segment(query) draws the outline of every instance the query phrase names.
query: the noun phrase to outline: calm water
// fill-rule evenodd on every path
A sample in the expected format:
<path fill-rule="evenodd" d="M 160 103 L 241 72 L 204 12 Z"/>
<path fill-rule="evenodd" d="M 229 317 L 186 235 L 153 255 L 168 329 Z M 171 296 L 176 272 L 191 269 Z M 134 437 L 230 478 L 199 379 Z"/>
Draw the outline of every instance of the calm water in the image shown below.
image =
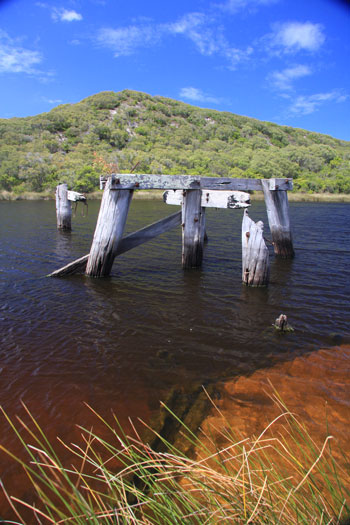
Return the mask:
<path fill-rule="evenodd" d="M 89 252 L 100 202 L 89 202 L 89 217 L 81 217 L 79 208 L 73 223 L 73 233 L 56 232 L 55 203 L 51 202 L 0 202 L 1 251 L 0 256 L 1 301 L 0 306 L 0 403 L 11 416 L 22 412 L 21 399 L 29 406 L 51 436 L 59 435 L 70 440 L 77 431 L 74 424 L 90 425 L 92 416 L 82 403 L 87 402 L 104 415 L 113 409 L 125 423 L 128 416 L 149 419 L 172 388 L 216 381 L 228 377 L 250 374 L 279 361 L 285 361 L 320 348 L 350 342 L 350 312 L 349 303 L 350 281 L 350 204 L 294 203 L 290 205 L 296 255 L 293 261 L 271 259 L 271 283 L 267 289 L 248 289 L 241 284 L 241 257 L 240 234 L 242 215 L 241 210 L 208 210 L 207 215 L 208 238 L 202 270 L 183 271 L 181 267 L 181 232 L 175 230 L 118 258 L 110 278 L 94 279 L 78 276 L 61 279 L 45 278 L 46 274 Z M 130 211 L 127 230 L 132 231 L 173 212 L 177 209 L 156 201 L 134 201 Z M 295 333 L 280 335 L 270 328 L 279 313 L 286 313 Z M 15 467 L 0 456 L 2 479 L 10 484 L 19 479 Z M 267 222 L 264 203 L 253 203 L 249 213 L 252 219 Z M 0 419 L 1 443 L 13 447 L 13 435 Z"/>

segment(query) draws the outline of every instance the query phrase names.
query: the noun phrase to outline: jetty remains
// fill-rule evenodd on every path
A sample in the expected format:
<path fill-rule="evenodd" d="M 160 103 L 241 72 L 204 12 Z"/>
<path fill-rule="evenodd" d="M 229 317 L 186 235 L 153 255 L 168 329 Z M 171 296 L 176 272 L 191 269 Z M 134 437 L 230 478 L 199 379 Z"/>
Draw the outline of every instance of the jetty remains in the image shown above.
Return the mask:
<path fill-rule="evenodd" d="M 250 204 L 250 196 L 248 191 L 263 191 L 267 209 L 267 213 L 274 251 L 278 257 L 289 258 L 294 256 L 288 205 L 287 191 L 292 190 L 292 179 L 246 179 L 224 178 L 178 175 L 172 176 L 140 174 L 114 174 L 100 179 L 100 187 L 104 190 L 90 253 L 51 273 L 50 276 L 59 277 L 80 272 L 92 277 L 104 277 L 110 274 L 115 257 L 177 226 L 182 226 L 182 265 L 184 269 L 202 266 L 203 248 L 205 240 L 205 211 L 207 207 L 234 209 L 245 208 L 242 226 L 242 282 L 250 286 L 263 286 L 268 283 L 269 273 L 269 257 L 263 234 L 263 222 L 255 223 L 248 217 L 247 208 Z M 134 190 L 160 189 L 164 190 L 163 199 L 168 205 L 180 205 L 182 210 L 126 236 L 122 237 Z M 62 197 L 62 185 L 57 188 L 56 197 L 64 213 L 67 206 Z M 67 198 L 70 191 L 65 187 Z"/>

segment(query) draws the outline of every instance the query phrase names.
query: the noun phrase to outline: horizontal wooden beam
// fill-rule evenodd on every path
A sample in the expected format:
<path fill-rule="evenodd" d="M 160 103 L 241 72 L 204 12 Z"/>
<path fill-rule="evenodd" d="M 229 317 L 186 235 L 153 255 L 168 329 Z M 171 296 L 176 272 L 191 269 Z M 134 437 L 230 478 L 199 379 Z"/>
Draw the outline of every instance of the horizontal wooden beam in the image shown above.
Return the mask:
<path fill-rule="evenodd" d="M 234 191 L 202 190 L 201 201 L 201 207 L 223 208 L 228 209 L 245 208 L 250 206 L 250 195 L 247 193 L 239 191 Z M 184 190 L 167 190 L 163 195 L 164 202 L 171 205 L 182 205 L 184 196 Z"/>
<path fill-rule="evenodd" d="M 112 177 L 111 189 L 117 190 L 138 189 L 154 189 L 175 190 L 180 189 L 227 190 L 252 191 L 262 191 L 261 179 L 250 179 L 228 178 L 209 177 L 178 175 L 171 176 L 165 175 L 141 174 L 113 174 Z M 268 179 L 270 190 L 291 190 L 293 186 L 292 179 L 288 178 L 279 178 L 277 179 Z M 103 190 L 107 177 L 100 177 L 100 188 Z"/>
<path fill-rule="evenodd" d="M 181 210 L 171 215 L 143 228 L 124 237 L 120 241 L 116 255 L 120 255 L 164 233 L 181 224 Z M 48 277 L 61 277 L 77 273 L 81 273 L 85 272 L 89 254 L 88 254 L 80 258 L 49 274 Z"/>

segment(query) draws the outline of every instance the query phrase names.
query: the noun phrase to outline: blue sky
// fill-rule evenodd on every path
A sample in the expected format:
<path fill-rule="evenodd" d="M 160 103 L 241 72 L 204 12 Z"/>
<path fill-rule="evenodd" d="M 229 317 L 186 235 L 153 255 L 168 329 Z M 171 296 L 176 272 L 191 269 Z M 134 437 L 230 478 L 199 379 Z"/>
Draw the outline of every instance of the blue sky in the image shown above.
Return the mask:
<path fill-rule="evenodd" d="M 0 118 L 27 116 L 45 112 L 60 104 L 76 102 L 99 91 L 131 89 L 184 101 L 194 105 L 216 109 L 327 134 L 350 141 L 350 5 L 348 1 L 326 0 L 62 0 L 53 1 L 0 0 Z"/>

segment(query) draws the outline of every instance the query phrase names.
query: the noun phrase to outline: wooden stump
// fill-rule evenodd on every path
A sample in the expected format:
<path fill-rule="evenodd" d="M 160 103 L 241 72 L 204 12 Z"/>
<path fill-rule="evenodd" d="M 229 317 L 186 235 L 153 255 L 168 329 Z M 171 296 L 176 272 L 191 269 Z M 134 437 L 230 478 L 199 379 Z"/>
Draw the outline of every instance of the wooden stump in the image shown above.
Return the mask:
<path fill-rule="evenodd" d="M 263 225 L 262 220 L 256 223 L 249 218 L 247 210 L 245 210 L 244 213 L 242 225 L 242 279 L 243 283 L 249 286 L 266 286 L 269 281 L 269 253 L 263 237 Z"/>
<path fill-rule="evenodd" d="M 205 230 L 205 210 L 201 205 L 201 190 L 185 190 L 183 195 L 182 212 L 182 264 L 183 268 L 200 267 L 202 263 L 203 255 L 203 249 Z"/>
<path fill-rule="evenodd" d="M 273 323 L 274 328 L 278 331 L 285 332 L 294 332 L 294 329 L 288 324 L 288 320 L 286 315 L 284 314 L 279 314 L 281 315 L 277 318 L 276 319 L 274 325 Z"/>
<path fill-rule="evenodd" d="M 57 228 L 61 230 L 71 230 L 71 220 L 72 214 L 71 203 L 68 199 L 68 185 L 64 183 L 58 185 L 56 189 L 56 210 L 57 224 Z"/>
<path fill-rule="evenodd" d="M 116 256 L 119 244 L 122 237 L 133 192 L 133 190 L 111 190 L 111 182 L 112 178 L 109 178 L 105 186 L 100 209 L 93 240 L 86 269 L 86 275 L 95 277 L 108 276 L 111 270 L 115 256 Z"/>
<path fill-rule="evenodd" d="M 270 189 L 270 179 L 261 181 L 265 199 L 270 230 L 274 247 L 274 251 L 275 255 L 285 258 L 293 258 L 295 254 L 293 246 L 290 222 L 287 191 L 284 190 Z"/>

